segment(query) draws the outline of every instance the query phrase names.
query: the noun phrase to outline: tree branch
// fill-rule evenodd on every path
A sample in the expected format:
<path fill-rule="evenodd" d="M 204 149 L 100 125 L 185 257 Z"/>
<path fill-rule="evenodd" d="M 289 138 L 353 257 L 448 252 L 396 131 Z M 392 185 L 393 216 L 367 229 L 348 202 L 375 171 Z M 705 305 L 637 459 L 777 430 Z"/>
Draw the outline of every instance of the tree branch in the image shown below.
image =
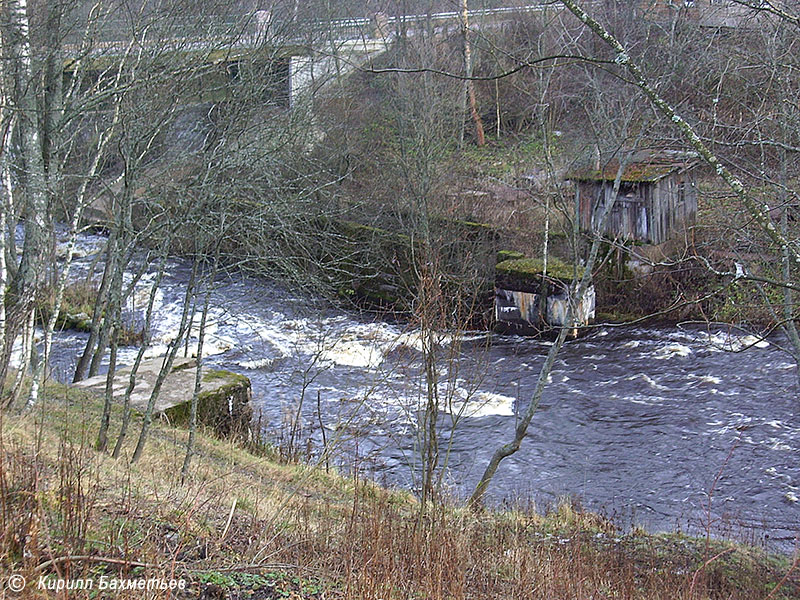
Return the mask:
<path fill-rule="evenodd" d="M 357 67 L 360 72 L 377 74 L 392 73 L 409 74 L 430 73 L 440 75 L 454 79 L 472 81 L 493 81 L 505 78 L 517 73 L 527 68 L 536 68 L 542 63 L 553 61 L 561 59 L 578 62 L 590 62 L 594 64 L 614 64 L 614 61 L 610 61 L 577 55 L 563 54 L 565 55 L 551 55 L 528 61 L 523 61 L 513 68 L 495 75 L 483 76 L 469 76 L 444 70 L 427 67 L 413 67 L 409 68 L 391 67 L 380 68 L 368 67 Z M 558 66 L 564 66 L 571 63 L 564 63 Z"/>
<path fill-rule="evenodd" d="M 765 203 L 759 203 L 748 192 L 741 181 L 731 173 L 707 147 L 693 128 L 670 104 L 666 102 L 649 82 L 640 68 L 632 60 L 628 52 L 615 37 L 585 11 L 573 0 L 561 0 L 564 5 L 594 33 L 613 49 L 616 55 L 615 62 L 625 68 L 632 75 L 634 84 L 646 95 L 657 110 L 675 124 L 687 142 L 697 151 L 700 156 L 732 190 L 752 217 L 778 247 L 789 252 L 794 262 L 800 264 L 800 253 L 778 230 L 769 217 L 769 206 Z"/>

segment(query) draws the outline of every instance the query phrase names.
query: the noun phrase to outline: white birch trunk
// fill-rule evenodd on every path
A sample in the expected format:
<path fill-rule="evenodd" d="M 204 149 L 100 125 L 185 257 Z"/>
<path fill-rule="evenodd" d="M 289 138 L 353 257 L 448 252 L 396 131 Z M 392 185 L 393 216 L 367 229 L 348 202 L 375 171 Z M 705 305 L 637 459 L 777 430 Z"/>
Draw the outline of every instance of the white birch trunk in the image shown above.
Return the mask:
<path fill-rule="evenodd" d="M 10 50 L 10 60 L 16 64 L 19 78 L 12 103 L 16 116 L 24 162 L 24 192 L 27 209 L 25 224 L 25 238 L 19 275 L 21 279 L 19 287 L 21 293 L 20 306 L 32 305 L 36 291 L 41 279 L 46 248 L 46 234 L 48 230 L 48 211 L 41 137 L 37 118 L 38 112 L 35 77 L 29 31 L 29 24 L 27 0 L 16 0 L 8 3 L 10 36 L 13 41 Z"/>
<path fill-rule="evenodd" d="M 22 357 L 10 401 L 15 403 L 21 390 L 22 375 L 26 371 L 32 349 L 32 328 L 35 297 L 42 278 L 46 245 L 47 218 L 48 212 L 41 142 L 38 126 L 36 89 L 29 32 L 28 5 L 26 0 L 9 0 L 2 7 L 3 116 L 13 121 L 18 141 L 21 178 L 19 190 L 25 209 L 25 237 L 22 258 L 13 281 L 9 280 L 8 264 L 3 263 L 3 303 L 2 338 L 9 351 L 20 329 L 24 329 Z M 10 153 L 4 153 L 2 173 L 4 189 L 10 193 Z M 13 203 L 10 198 L 3 206 L 3 250 L 8 249 L 5 240 L 6 231 L 12 227 L 7 218 Z M 13 232 L 9 232 L 8 244 L 15 244 Z M 4 374 L 8 365 L 4 362 L 1 366 Z M 10 353 L 5 353 L 4 361 L 10 360 Z M 6 289 L 12 289 L 13 295 L 7 295 Z"/>
<path fill-rule="evenodd" d="M 29 311 L 28 318 L 23 328 L 20 359 L 20 363 L 17 371 L 12 393 L 6 405 L 8 407 L 15 405 L 21 394 L 22 387 L 29 364 L 34 351 L 34 311 Z"/>
<path fill-rule="evenodd" d="M 20 328 L 31 329 L 35 299 L 43 279 L 48 233 L 48 209 L 42 148 L 38 119 L 37 84 L 33 63 L 29 31 L 28 4 L 26 0 L 10 0 L 2 4 L 2 60 L 4 64 L 4 113 L 13 120 L 19 145 L 19 155 L 15 157 L 19 162 L 21 176 L 18 189 L 25 213 L 24 228 L 25 236 L 21 260 L 13 281 L 8 281 L 4 289 L 12 290 L 12 295 L 3 294 L 4 314 L 3 338 L 7 345 L 13 345 Z M 28 350 L 33 335 L 31 330 L 23 343 L 22 373 L 26 370 L 30 354 Z M 11 401 L 15 401 L 22 386 L 15 383 Z M 11 213 L 4 208 L 4 232 L 11 227 L 6 217 Z M 4 188 L 9 183 L 3 168 Z M 8 280 L 9 272 L 6 263 L 5 275 Z M 6 154 L 6 164 L 13 158 Z M 13 232 L 8 243 L 14 243 Z M 2 364 L 3 373 L 7 365 Z"/>
<path fill-rule="evenodd" d="M 7 327 L 6 306 L 6 291 L 8 283 L 8 271 L 6 261 L 6 245 L 15 243 L 13 231 L 8 231 L 9 223 L 7 218 L 12 204 L 11 172 L 9 163 L 7 159 L 6 144 L 11 135 L 7 134 L 3 144 L 0 160 L 0 205 L 0 356 L 4 356 L 6 345 L 6 331 Z M 0 381 L 0 390 L 5 382 Z M 1 124 L 5 115 L 0 118 Z M 2 81 L 2 75 L 0 75 L 0 81 Z M 2 99 L 3 105 L 6 99 Z"/>
<path fill-rule="evenodd" d="M 116 105 L 113 118 L 109 127 L 100 137 L 98 141 L 91 167 L 80 187 L 75 208 L 70 222 L 69 237 L 67 242 L 65 262 L 58 279 L 55 299 L 50 316 L 44 330 L 44 349 L 41 359 L 37 364 L 33 375 L 33 379 L 26 409 L 30 409 L 37 403 L 40 389 L 46 373 L 46 368 L 52 345 L 53 334 L 58 319 L 65 290 L 68 281 L 73 259 L 73 252 L 79 232 L 84 208 L 87 204 L 86 197 L 88 184 L 96 175 L 106 146 L 113 134 L 119 121 L 120 111 L 120 101 Z M 120 75 L 118 71 L 118 81 Z"/>
<path fill-rule="evenodd" d="M 0 149 L 0 357 L 5 358 L 7 320 L 6 315 L 6 291 L 8 283 L 8 271 L 6 261 L 6 255 L 7 243 L 15 244 L 13 232 L 8 231 L 9 224 L 8 215 L 11 209 L 13 201 L 12 197 L 11 176 L 8 147 L 13 132 L 12 118 L 7 109 L 9 102 L 7 91 L 8 79 L 4 60 L 0 60 L 0 125 L 4 132 Z M 0 29 L 0 47 L 6 43 L 4 32 Z M 5 374 L 0 379 L 0 390 L 4 388 Z M 0 372 L 7 373 L 4 365 Z"/>

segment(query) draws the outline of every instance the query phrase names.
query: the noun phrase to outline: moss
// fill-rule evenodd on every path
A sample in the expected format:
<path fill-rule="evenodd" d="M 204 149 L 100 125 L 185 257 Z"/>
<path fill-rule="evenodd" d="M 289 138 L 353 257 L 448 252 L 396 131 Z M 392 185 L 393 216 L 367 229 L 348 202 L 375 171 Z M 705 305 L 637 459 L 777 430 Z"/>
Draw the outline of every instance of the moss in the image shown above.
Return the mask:
<path fill-rule="evenodd" d="M 213 413 L 217 408 L 226 409 L 228 398 L 241 392 L 243 388 L 242 384 L 236 383 L 223 385 L 213 390 L 201 391 L 199 395 L 199 401 L 198 412 L 200 412 L 202 406 L 204 411 Z M 246 385 L 249 387 L 249 380 Z"/>
<path fill-rule="evenodd" d="M 404 292 L 414 289 L 414 271 L 412 265 L 413 243 L 410 237 L 390 230 L 347 220 L 320 219 L 318 226 L 339 235 L 328 239 L 333 240 L 324 248 L 318 264 L 323 265 L 323 274 L 338 292 L 340 297 L 370 307 L 378 307 L 382 309 L 403 310 L 410 305 L 411 299 Z"/>
<path fill-rule="evenodd" d="M 225 436 L 244 433 L 248 429 L 252 411 L 249 402 L 251 382 L 247 377 L 233 372 L 222 370 L 218 371 L 209 371 L 203 375 L 203 383 L 214 385 L 213 389 L 202 390 L 198 396 L 197 417 L 198 423 L 211 427 L 218 435 Z M 164 410 L 165 414 L 173 425 L 186 425 L 190 422 L 191 399 Z"/>
<path fill-rule="evenodd" d="M 90 283 L 78 282 L 67 285 L 64 289 L 59 313 L 56 323 L 56 328 L 88 332 L 92 326 L 90 315 L 93 311 L 95 298 L 98 292 L 95 286 Z M 55 302 L 55 290 L 51 288 L 37 303 L 38 318 L 41 325 L 45 324 L 51 316 Z"/>
<path fill-rule="evenodd" d="M 95 285 L 90 282 L 80 281 L 67 285 L 64 289 L 59 312 L 55 325 L 57 330 L 69 330 L 81 332 L 90 332 L 93 326 L 91 315 L 94 311 L 94 306 L 98 291 Z M 37 324 L 44 327 L 52 316 L 55 301 L 55 290 L 51 289 L 37 301 Z M 132 324 L 123 324 L 118 342 L 121 346 L 141 344 L 144 334 L 143 330 L 134 330 Z M 101 313 L 100 321 L 102 321 L 105 315 Z"/>
<path fill-rule="evenodd" d="M 203 375 L 202 382 L 207 383 L 218 382 L 222 380 L 229 380 L 232 384 L 245 385 L 250 386 L 250 381 L 246 376 L 226 370 L 210 370 Z"/>
<path fill-rule="evenodd" d="M 91 318 L 85 313 L 71 314 L 60 310 L 56 323 L 56 328 L 71 330 L 82 332 L 88 332 L 91 330 L 92 324 Z M 46 316 L 49 318 L 50 314 Z"/>
<path fill-rule="evenodd" d="M 496 229 L 492 225 L 485 223 L 475 221 L 467 220 L 454 220 L 455 223 L 471 229 L 476 229 L 486 231 L 490 231 Z"/>
<path fill-rule="evenodd" d="M 365 284 L 366 285 L 360 285 L 354 292 L 360 299 L 365 300 L 374 305 L 388 307 L 396 306 L 400 303 L 401 299 L 398 295 L 390 293 L 384 290 L 376 289 Z"/>
<path fill-rule="evenodd" d="M 534 258 L 520 258 L 502 261 L 496 265 L 496 271 L 498 274 L 522 280 L 532 281 L 540 279 L 543 271 L 543 260 Z M 574 273 L 574 267 L 556 258 L 552 257 L 548 260 L 547 271 L 547 276 L 565 281 L 572 281 Z"/>
<path fill-rule="evenodd" d="M 612 309 L 605 311 L 597 311 L 596 314 L 595 322 L 602 323 L 610 323 L 614 324 L 625 323 L 638 319 L 639 315 L 633 313 L 620 311 L 615 311 Z"/>
<path fill-rule="evenodd" d="M 380 239 L 403 245 L 411 245 L 411 238 L 403 234 L 396 233 L 388 230 L 373 226 L 361 224 L 355 221 L 339 220 L 334 223 L 342 234 L 350 238 L 355 241 L 364 241 L 366 236 L 370 239 Z"/>
<path fill-rule="evenodd" d="M 424 255 L 423 241 L 400 232 L 405 215 L 398 215 L 399 222 L 392 223 L 388 218 L 379 226 L 343 219 L 319 218 L 315 220 L 316 227 L 325 234 L 325 243 L 319 247 L 317 259 L 313 268 L 338 296 L 368 309 L 403 313 L 412 310 L 418 285 L 417 257 Z M 439 267 L 452 275 L 451 281 L 474 286 L 476 295 L 480 294 L 480 282 L 491 280 L 495 263 L 494 246 L 498 233 L 492 226 L 467 218 L 460 220 L 438 216 L 429 216 L 430 232 L 446 259 Z M 484 275 L 483 279 L 475 278 L 473 271 L 469 272 L 467 281 L 457 279 L 464 270 L 465 264 L 478 270 Z M 414 222 L 411 214 L 406 221 Z"/>
<path fill-rule="evenodd" d="M 510 250 L 501 250 L 497 252 L 497 256 L 496 261 L 498 264 L 509 260 L 517 260 L 526 258 L 524 253 L 518 251 Z"/>
<path fill-rule="evenodd" d="M 195 369 L 197 364 L 195 360 L 190 360 L 173 366 L 171 372 L 174 373 L 186 370 Z"/>
<path fill-rule="evenodd" d="M 471 146 L 458 150 L 458 160 L 470 174 L 474 174 L 495 177 L 503 177 L 528 170 L 532 164 L 541 164 L 545 157 L 545 141 L 542 136 L 538 134 L 495 138 L 483 147 Z M 552 134 L 549 139 L 550 153 L 558 152 L 559 138 Z"/>
<path fill-rule="evenodd" d="M 496 227 L 486 223 L 469 220 L 461 220 L 457 219 L 453 220 L 449 219 L 443 219 L 443 224 L 450 225 L 462 230 L 464 233 L 495 237 L 499 235 Z"/>
<path fill-rule="evenodd" d="M 655 155 L 643 161 L 627 163 L 624 167 L 620 181 L 633 183 L 644 182 L 655 182 L 674 172 L 685 170 L 694 166 L 696 161 L 693 157 L 673 158 Z M 612 160 L 601 169 L 585 168 L 567 174 L 567 179 L 583 181 L 606 181 L 611 182 L 616 179 L 620 166 L 619 160 Z"/>

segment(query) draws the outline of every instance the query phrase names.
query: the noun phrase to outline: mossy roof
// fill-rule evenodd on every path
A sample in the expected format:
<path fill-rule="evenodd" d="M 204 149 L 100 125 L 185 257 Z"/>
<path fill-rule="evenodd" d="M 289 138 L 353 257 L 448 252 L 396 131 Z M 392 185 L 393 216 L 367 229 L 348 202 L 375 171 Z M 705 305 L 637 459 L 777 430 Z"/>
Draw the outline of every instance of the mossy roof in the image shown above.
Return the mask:
<path fill-rule="evenodd" d="M 696 167 L 699 163 L 697 156 L 691 153 L 671 152 L 667 153 L 645 154 L 639 153 L 629 162 L 624 167 L 621 181 L 630 183 L 641 182 L 654 183 L 674 173 L 684 172 Z M 600 169 L 590 168 L 578 169 L 566 175 L 566 179 L 576 181 L 615 181 L 620 165 L 620 161 L 615 159 L 608 162 Z"/>
<path fill-rule="evenodd" d="M 501 262 L 496 265 L 496 272 L 500 274 L 527 280 L 534 279 L 540 277 L 544 269 L 544 265 L 542 259 L 532 258 L 523 258 L 521 259 L 512 259 Z M 573 266 L 553 257 L 549 257 L 547 267 L 547 276 L 556 279 L 567 281 L 572 281 L 574 272 Z"/>

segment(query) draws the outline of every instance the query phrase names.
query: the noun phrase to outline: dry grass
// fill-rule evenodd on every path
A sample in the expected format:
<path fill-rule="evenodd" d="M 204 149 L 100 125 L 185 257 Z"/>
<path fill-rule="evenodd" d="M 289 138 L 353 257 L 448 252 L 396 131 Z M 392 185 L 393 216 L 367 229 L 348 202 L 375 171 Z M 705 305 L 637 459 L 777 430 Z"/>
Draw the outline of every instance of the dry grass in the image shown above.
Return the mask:
<path fill-rule="evenodd" d="M 564 504 L 545 517 L 530 511 L 472 513 L 461 508 L 438 506 L 423 510 L 407 493 L 385 490 L 362 480 L 341 477 L 310 466 L 280 464 L 245 451 L 231 443 L 201 435 L 192 480 L 183 486 L 178 480 L 187 432 L 158 424 L 143 460 L 134 465 L 92 450 L 99 408 L 96 400 L 84 396 L 52 401 L 32 415 L 2 415 L 0 457 L 0 565 L 3 573 L 20 573 L 33 583 L 41 576 L 97 579 L 103 574 L 119 577 L 183 577 L 190 583 L 186 591 L 175 593 L 73 591 L 66 597 L 291 598 L 403 599 L 416 598 L 532 598 L 765 599 L 790 569 L 787 558 L 770 557 L 752 549 L 716 541 L 706 550 L 704 541 L 678 536 L 621 535 L 609 521 Z M 800 598 L 797 575 L 793 572 L 771 598 Z M 30 583 L 21 597 L 56 597 Z"/>

